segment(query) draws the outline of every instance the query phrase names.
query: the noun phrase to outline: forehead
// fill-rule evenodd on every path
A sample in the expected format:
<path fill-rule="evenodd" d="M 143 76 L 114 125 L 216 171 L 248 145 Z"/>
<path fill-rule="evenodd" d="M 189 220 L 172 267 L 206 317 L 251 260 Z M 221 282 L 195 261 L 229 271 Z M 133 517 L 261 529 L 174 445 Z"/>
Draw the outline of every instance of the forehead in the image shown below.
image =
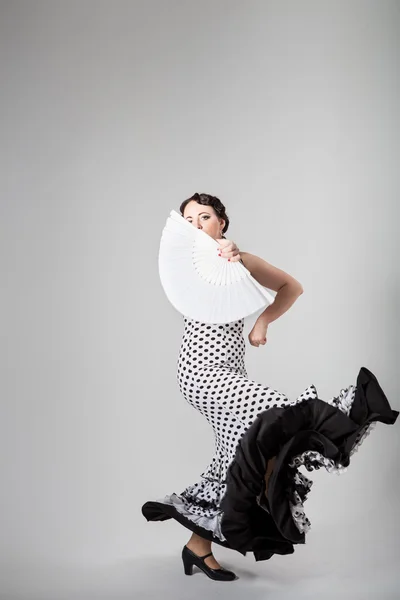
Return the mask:
<path fill-rule="evenodd" d="M 184 213 L 185 215 L 194 214 L 192 215 L 198 214 L 202 212 L 206 212 L 207 213 L 212 214 L 213 209 L 209 206 L 200 204 L 195 201 L 191 201 L 185 206 Z"/>

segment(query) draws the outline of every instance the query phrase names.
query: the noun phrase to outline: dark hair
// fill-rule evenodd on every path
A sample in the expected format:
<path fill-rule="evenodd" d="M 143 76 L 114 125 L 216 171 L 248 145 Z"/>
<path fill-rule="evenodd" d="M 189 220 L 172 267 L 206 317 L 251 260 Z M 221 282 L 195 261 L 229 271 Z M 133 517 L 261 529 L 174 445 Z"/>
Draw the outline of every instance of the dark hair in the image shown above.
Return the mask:
<path fill-rule="evenodd" d="M 226 210 L 220 199 L 214 196 L 204 193 L 200 194 L 196 193 L 191 197 L 182 202 L 180 206 L 180 210 L 182 217 L 185 208 L 188 203 L 193 200 L 202 205 L 211 206 L 219 218 L 223 218 L 225 222 L 222 232 L 224 234 L 227 230 L 229 226 L 229 219 L 226 213 Z M 226 239 L 224 235 L 222 235 L 222 238 Z"/>

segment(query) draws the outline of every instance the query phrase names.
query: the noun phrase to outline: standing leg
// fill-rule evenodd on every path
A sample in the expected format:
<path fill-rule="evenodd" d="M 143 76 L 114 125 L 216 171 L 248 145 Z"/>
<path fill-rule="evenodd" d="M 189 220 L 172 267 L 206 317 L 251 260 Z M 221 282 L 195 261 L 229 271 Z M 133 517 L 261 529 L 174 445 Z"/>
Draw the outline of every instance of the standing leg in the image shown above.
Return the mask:
<path fill-rule="evenodd" d="M 203 556 L 211 552 L 211 546 L 212 542 L 201 537 L 197 534 L 193 533 L 186 545 L 190 550 L 199 556 Z M 221 566 L 216 560 L 212 554 L 204 560 L 205 564 L 211 568 L 216 569 L 221 568 Z"/>

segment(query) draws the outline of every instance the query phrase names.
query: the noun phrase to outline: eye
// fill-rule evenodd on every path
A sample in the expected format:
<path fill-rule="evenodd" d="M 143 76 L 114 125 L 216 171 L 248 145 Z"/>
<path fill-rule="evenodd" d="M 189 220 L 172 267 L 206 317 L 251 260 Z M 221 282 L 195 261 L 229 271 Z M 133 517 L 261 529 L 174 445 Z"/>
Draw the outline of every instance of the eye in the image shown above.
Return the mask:
<path fill-rule="evenodd" d="M 202 215 L 202 218 L 205 218 L 207 220 L 211 217 L 208 215 Z M 187 217 L 187 219 L 190 223 L 191 221 L 191 217 Z"/>

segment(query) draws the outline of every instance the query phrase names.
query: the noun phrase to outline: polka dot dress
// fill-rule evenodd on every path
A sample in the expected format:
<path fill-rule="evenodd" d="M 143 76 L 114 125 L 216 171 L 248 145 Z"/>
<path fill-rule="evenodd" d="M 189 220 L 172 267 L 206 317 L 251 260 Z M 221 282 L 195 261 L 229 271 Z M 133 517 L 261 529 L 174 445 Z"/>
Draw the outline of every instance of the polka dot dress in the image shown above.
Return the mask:
<path fill-rule="evenodd" d="M 199 322 L 185 316 L 183 337 L 179 351 L 177 377 L 179 389 L 188 403 L 206 418 L 213 430 L 215 442 L 214 452 L 209 463 L 200 475 L 200 479 L 187 487 L 179 494 L 173 493 L 157 499 L 157 502 L 170 505 L 195 524 L 210 531 L 223 541 L 224 537 L 221 531 L 222 514 L 220 504 L 226 490 L 226 476 L 228 468 L 235 456 L 237 445 L 241 438 L 260 413 L 273 407 L 286 407 L 318 396 L 315 386 L 311 385 L 293 401 L 279 391 L 249 379 L 245 367 L 245 340 L 243 335 L 244 318 L 223 324 L 208 324 Z M 293 469 L 295 490 L 292 499 L 289 503 L 293 519 L 300 532 L 307 532 L 310 528 L 310 522 L 305 513 L 302 505 L 314 483 L 297 469 L 302 465 L 309 471 L 323 467 L 339 474 L 347 469 L 314 451 L 306 451 L 292 459 L 290 465 Z M 348 414 L 354 399 L 355 386 L 348 386 L 328 402 Z M 357 442 L 357 447 L 370 432 L 366 430 Z M 375 427 L 374 422 L 368 429 Z"/>
<path fill-rule="evenodd" d="M 201 479 L 188 487 L 179 494 L 173 494 L 157 501 L 172 504 L 189 518 L 223 538 L 220 532 L 220 502 L 226 490 L 225 482 L 227 470 L 235 455 L 237 444 L 250 425 L 261 412 L 271 407 L 290 405 L 288 398 L 283 394 L 248 378 L 244 361 L 245 354 L 244 319 L 222 324 L 205 324 L 184 316 L 184 331 L 178 359 L 177 381 L 181 392 L 188 403 L 205 417 L 213 429 L 215 438 L 215 450 L 210 462 L 200 475 Z"/>
<path fill-rule="evenodd" d="M 196 481 L 178 493 L 172 493 L 143 505 L 142 512 L 147 520 L 163 520 L 173 517 L 189 528 L 206 538 L 205 533 L 231 548 L 222 531 L 232 536 L 232 532 L 221 526 L 224 515 L 220 504 L 226 506 L 226 500 L 232 499 L 232 494 L 224 494 L 232 487 L 232 467 L 237 467 L 238 461 L 236 452 L 240 441 L 259 415 L 272 408 L 281 409 L 311 401 L 310 406 L 325 414 L 323 406 L 315 406 L 320 401 L 315 386 L 311 385 L 293 401 L 279 391 L 249 379 L 245 366 L 244 318 L 223 324 L 208 324 L 183 316 L 184 330 L 177 362 L 177 381 L 179 389 L 186 401 L 208 421 L 214 433 L 214 449 L 210 453 L 210 459 Z M 353 385 L 341 389 L 338 395 L 325 402 L 343 412 L 349 419 L 355 402 L 354 418 L 363 424 L 352 442 L 350 456 L 354 453 L 376 425 L 373 419 L 367 418 L 370 412 L 386 423 L 394 423 L 399 413 L 391 410 L 386 398 L 373 374 L 364 368 L 359 374 L 360 387 Z M 299 468 L 303 467 L 309 471 L 323 467 L 330 473 L 339 474 L 346 471 L 347 467 L 316 451 L 315 446 L 298 454 L 290 455 L 286 472 L 290 474 L 290 484 L 285 493 L 291 522 L 302 535 L 310 529 L 310 522 L 305 514 L 303 504 L 307 497 L 313 483 Z M 264 511 L 270 512 L 262 492 L 255 500 Z M 272 545 L 274 552 L 283 552 L 278 546 L 268 536 L 264 542 L 267 549 Z M 347 437 L 347 423 L 339 418 L 334 421 Z M 264 555 L 260 549 L 255 549 L 258 559 L 263 560 L 271 556 L 270 550 Z M 247 490 L 245 480 L 240 483 L 240 476 L 237 493 Z M 228 517 L 234 522 L 237 517 L 235 512 Z M 334 439 L 343 437 L 334 431 Z M 299 418 L 301 422 L 302 410 L 299 406 Z M 319 417 L 317 413 L 316 424 L 317 429 Z M 250 439 L 247 435 L 242 444 Z M 283 537 L 281 543 L 288 539 Z M 278 414 L 286 414 L 284 410 Z"/>

